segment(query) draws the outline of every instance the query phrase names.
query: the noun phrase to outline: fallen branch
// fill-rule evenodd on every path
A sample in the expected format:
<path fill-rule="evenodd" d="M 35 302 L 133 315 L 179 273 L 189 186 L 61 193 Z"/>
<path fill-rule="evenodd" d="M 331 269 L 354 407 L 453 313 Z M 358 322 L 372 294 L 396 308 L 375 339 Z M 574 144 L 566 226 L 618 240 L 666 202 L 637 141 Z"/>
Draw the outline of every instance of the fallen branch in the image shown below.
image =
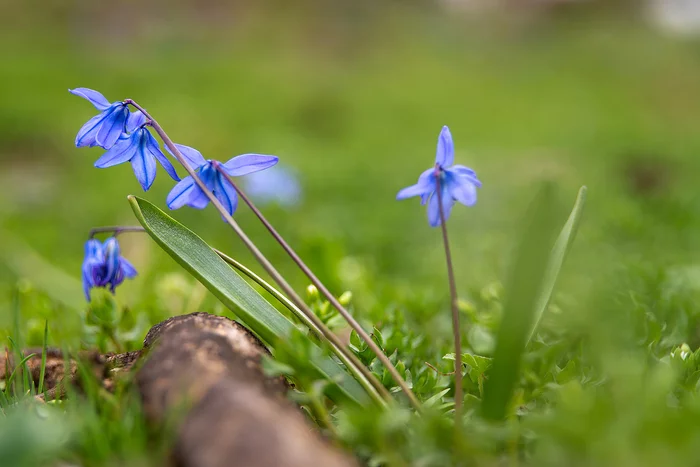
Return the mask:
<path fill-rule="evenodd" d="M 262 343 L 246 328 L 229 319 L 204 313 L 195 313 L 169 319 L 153 327 L 145 337 L 143 351 L 102 355 L 94 353 L 81 354 L 81 359 L 89 362 L 107 390 L 112 390 L 116 374 L 131 372 L 142 399 L 145 416 L 154 429 L 174 428 L 175 438 L 171 455 L 173 465 L 180 467 L 226 467 L 239 465 L 248 467 L 297 466 L 351 467 L 356 465 L 353 459 L 324 441 L 298 408 L 286 399 L 288 384 L 283 377 L 267 377 L 261 367 L 262 357 L 270 354 Z M 67 380 L 77 384 L 77 365 L 73 361 L 67 375 L 64 369 L 64 358 L 60 351 L 51 348 L 47 357 L 47 375 L 45 382 L 50 397 L 62 397 Z M 34 380 L 38 382 L 41 359 L 41 350 L 36 357 L 29 358 L 27 364 Z M 13 362 L 5 362 L 3 357 L 0 364 L 11 366 Z M 25 354 L 36 353 L 36 349 L 29 349 Z"/>

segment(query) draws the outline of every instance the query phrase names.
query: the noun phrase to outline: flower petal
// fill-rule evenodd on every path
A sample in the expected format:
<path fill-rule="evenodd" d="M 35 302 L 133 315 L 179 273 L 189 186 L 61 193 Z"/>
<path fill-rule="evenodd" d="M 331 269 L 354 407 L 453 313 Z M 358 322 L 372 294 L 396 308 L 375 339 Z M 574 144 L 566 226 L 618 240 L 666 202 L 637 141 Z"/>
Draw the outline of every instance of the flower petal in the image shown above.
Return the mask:
<path fill-rule="evenodd" d="M 113 106 L 111 113 L 105 119 L 97 133 L 95 141 L 98 145 L 106 149 L 110 149 L 115 144 L 122 134 L 124 132 L 128 110 L 123 104 L 120 103 Z"/>
<path fill-rule="evenodd" d="M 148 120 L 142 112 L 137 110 L 133 112 L 129 111 L 126 121 L 125 127 L 125 131 L 129 133 L 133 132 L 143 125 Z"/>
<path fill-rule="evenodd" d="M 199 172 L 198 174 L 200 179 L 209 190 L 213 192 L 215 187 L 214 184 L 215 178 L 220 175 L 210 164 L 205 162 L 205 164 Z M 187 205 L 197 209 L 204 209 L 210 201 L 206 193 L 197 186 L 190 196 Z"/>
<path fill-rule="evenodd" d="M 97 145 L 95 138 L 105 118 L 109 115 L 110 111 L 106 110 L 88 120 L 81 128 L 77 134 L 75 141 L 76 147 L 91 147 Z"/>
<path fill-rule="evenodd" d="M 103 252 L 102 243 L 98 240 L 93 238 L 88 240 L 85 244 L 84 248 L 85 252 L 85 261 L 91 259 L 95 259 L 102 262 L 103 256 Z"/>
<path fill-rule="evenodd" d="M 115 288 L 119 285 L 124 281 L 124 274 L 120 267 L 117 271 L 110 279 L 108 283 L 110 286 L 110 290 L 113 295 L 115 292 Z"/>
<path fill-rule="evenodd" d="M 396 200 L 402 200 L 410 197 L 419 196 L 423 196 L 431 192 L 432 189 L 420 184 L 416 184 L 405 188 L 401 190 L 397 193 Z"/>
<path fill-rule="evenodd" d="M 237 193 L 235 189 L 220 173 L 216 173 L 215 180 L 214 194 L 228 212 L 233 215 L 237 207 L 238 199 Z"/>
<path fill-rule="evenodd" d="M 191 166 L 193 169 L 197 169 L 207 162 L 199 151 L 191 147 L 175 143 L 175 145 L 183 156 Z M 166 146 L 165 148 L 169 153 L 175 157 L 171 150 Z"/>
<path fill-rule="evenodd" d="M 76 88 L 68 91 L 75 95 L 86 99 L 92 103 L 98 110 L 106 110 L 111 105 L 103 95 L 97 91 L 86 88 Z"/>
<path fill-rule="evenodd" d="M 138 137 L 132 135 L 121 139 L 98 159 L 94 164 L 95 167 L 100 168 L 106 168 L 126 162 L 132 159 L 137 152 L 138 142 Z"/>
<path fill-rule="evenodd" d="M 170 210 L 174 210 L 186 205 L 193 191 L 198 188 L 191 175 L 184 178 L 171 190 L 166 199 L 166 203 Z"/>
<path fill-rule="evenodd" d="M 453 177 L 455 176 L 449 178 L 446 183 L 450 196 L 466 206 L 473 206 L 477 200 L 477 187 L 471 180 L 464 177 Z"/>
<path fill-rule="evenodd" d="M 117 239 L 114 237 L 109 237 L 104 243 L 105 262 L 106 270 L 106 274 L 105 276 L 108 283 L 113 280 L 120 268 L 120 264 L 119 260 L 120 256 L 120 248 Z"/>
<path fill-rule="evenodd" d="M 455 165 L 446 170 L 461 177 L 469 179 L 473 183 L 478 187 L 482 187 L 481 181 L 477 177 L 476 172 L 470 168 L 462 165 Z"/>
<path fill-rule="evenodd" d="M 454 161 L 454 146 L 451 132 L 447 126 L 444 125 L 439 136 L 437 146 L 436 157 L 435 162 L 444 168 L 446 168 L 452 165 Z"/>
<path fill-rule="evenodd" d="M 99 286 L 99 274 L 95 273 L 99 271 L 99 268 L 104 264 L 94 259 L 91 259 L 84 262 L 82 266 L 82 280 L 84 293 L 87 301 L 90 302 L 90 290 L 94 287 Z"/>
<path fill-rule="evenodd" d="M 231 176 L 240 176 L 268 168 L 275 165 L 279 160 L 277 156 L 254 154 L 244 154 L 235 157 L 221 165 L 226 173 Z"/>
<path fill-rule="evenodd" d="M 440 215 L 437 192 L 432 194 L 432 195 L 428 203 L 428 208 L 427 213 L 430 226 L 435 227 L 440 225 Z M 454 204 L 454 199 L 449 194 L 445 186 L 443 184 L 442 191 L 442 207 L 445 220 L 446 222 L 449 218 L 452 207 Z"/>
<path fill-rule="evenodd" d="M 133 265 L 124 257 L 120 257 L 120 270 L 124 277 L 128 278 L 132 278 L 138 275 L 137 271 Z"/>
<path fill-rule="evenodd" d="M 156 175 L 156 159 L 145 149 L 145 138 L 142 136 L 137 146 L 134 157 L 131 160 L 132 168 L 137 179 L 146 192 L 151 187 Z M 135 136 L 138 133 L 134 133 Z"/>
<path fill-rule="evenodd" d="M 153 136 L 146 128 L 142 128 L 143 136 L 145 141 L 146 149 L 153 157 L 155 157 L 169 175 L 175 180 L 180 182 L 180 178 L 172 164 L 162 152 L 157 141 Z"/>
<path fill-rule="evenodd" d="M 415 196 L 423 196 L 435 190 L 435 176 L 434 178 L 435 168 L 431 168 L 424 171 L 419 177 L 417 184 L 408 187 L 403 189 L 397 194 L 396 199 L 399 200 Z"/>

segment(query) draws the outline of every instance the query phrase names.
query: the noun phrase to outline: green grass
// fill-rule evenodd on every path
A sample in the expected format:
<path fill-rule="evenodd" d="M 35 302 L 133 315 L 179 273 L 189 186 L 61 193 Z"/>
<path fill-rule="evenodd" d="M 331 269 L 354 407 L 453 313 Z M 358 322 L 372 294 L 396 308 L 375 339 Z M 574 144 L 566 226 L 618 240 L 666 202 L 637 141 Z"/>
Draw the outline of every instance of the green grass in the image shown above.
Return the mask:
<path fill-rule="evenodd" d="M 230 24 L 178 4 L 164 20 L 145 10 L 142 19 L 123 23 L 111 10 L 79 3 L 71 6 L 12 6 L 13 23 L 0 32 L 5 47 L 0 50 L 0 242 L 0 334 L 4 340 L 41 347 L 47 320 L 49 346 L 114 349 L 104 332 L 105 318 L 114 325 L 121 345 L 136 349 L 149 326 L 169 316 L 193 311 L 228 312 L 144 234 L 123 236 L 122 249 L 141 274 L 119 288 L 114 302 L 100 295 L 90 310 L 82 301 L 79 274 L 83 243 L 90 227 L 136 223 L 125 196 L 143 196 L 161 208 L 172 183 L 162 172 L 145 196 L 127 166 L 102 171 L 91 167 L 101 151 L 73 147 L 75 132 L 94 112 L 90 105 L 65 90 L 82 85 L 100 90 L 111 100 L 132 97 L 147 108 L 176 142 L 196 147 L 208 158 L 224 159 L 252 151 L 276 154 L 301 173 L 305 201 L 295 209 L 265 208 L 266 215 L 333 292 L 353 291 L 353 309 L 410 377 L 416 394 L 436 411 L 418 420 L 399 410 L 379 415 L 348 410 L 332 413 L 341 441 L 365 459 L 444 465 L 451 456 L 450 393 L 431 399 L 452 384 L 423 363 L 447 373 L 452 363 L 442 357 L 451 351 L 449 304 L 439 232 L 428 227 L 424 210 L 416 201 L 395 202 L 394 195 L 432 164 L 436 138 L 443 123 L 450 125 L 457 149 L 456 160 L 475 169 L 484 183 L 475 208 L 456 207 L 449 222 L 468 353 L 493 358 L 502 309 L 513 286 L 509 274 L 524 215 L 542 180 L 553 181 L 568 206 L 581 184 L 589 186 L 585 215 L 546 312 L 525 350 L 505 422 L 485 422 L 481 416 L 481 396 L 491 368 L 468 368 L 465 434 L 457 455 L 481 466 L 502 460 L 531 465 L 690 465 L 695 458 L 700 428 L 697 383 L 700 341 L 700 191 L 697 184 L 700 148 L 700 66 L 696 43 L 671 39 L 637 22 L 606 16 L 557 17 L 530 22 L 477 21 L 416 7 L 291 10 L 283 7 L 237 11 Z M 69 400 L 43 420 L 19 393 L 0 404 L 0 460 L 58 456 L 87 465 L 119 465 L 123 459 L 148 465 L 149 438 L 132 393 Z M 260 273 L 258 267 L 214 212 L 183 209 L 170 214 L 210 243 Z M 299 291 L 308 284 L 243 206 L 235 217 Z M 390 388 L 391 380 L 360 345 L 360 356 Z M 280 363 L 289 363 L 309 348 L 279 349 Z M 679 348 L 685 342 L 692 356 L 681 357 Z M 320 300 L 314 304 L 320 314 L 328 311 Z"/>

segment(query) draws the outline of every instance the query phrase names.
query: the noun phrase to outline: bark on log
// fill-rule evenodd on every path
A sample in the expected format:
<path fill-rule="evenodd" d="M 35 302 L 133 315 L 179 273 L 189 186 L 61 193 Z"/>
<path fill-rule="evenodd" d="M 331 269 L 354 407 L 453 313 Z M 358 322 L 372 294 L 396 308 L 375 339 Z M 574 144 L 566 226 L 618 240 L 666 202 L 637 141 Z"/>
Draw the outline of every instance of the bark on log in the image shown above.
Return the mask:
<path fill-rule="evenodd" d="M 145 337 L 143 350 L 119 354 L 79 353 L 80 360 L 88 364 L 107 390 L 112 390 L 117 375 L 135 370 L 135 382 L 141 395 L 145 415 L 155 429 L 165 423 L 178 423 L 170 461 L 174 467 L 303 467 L 350 467 L 358 465 L 353 459 L 323 440 L 297 407 L 291 404 L 285 397 L 288 386 L 285 378 L 265 376 L 260 362 L 269 352 L 253 334 L 235 321 L 206 313 L 194 313 L 169 319 L 152 327 Z M 70 368 L 66 373 L 64 357 L 59 349 L 48 349 L 45 384 L 50 399 L 63 397 L 65 384 L 80 386 L 76 361 L 70 361 Z M 41 347 L 24 350 L 23 355 L 37 354 L 26 362 L 34 382 L 38 386 L 41 361 Z M 14 356 L 0 352 L 0 381 L 5 377 L 5 368 L 14 368 Z"/>
<path fill-rule="evenodd" d="M 200 313 L 171 318 L 151 329 L 144 342 L 145 349 L 149 349 L 145 361 L 136 374 L 136 382 L 143 399 L 145 413 L 152 423 L 161 423 L 181 409 L 184 413 L 173 451 L 173 464 L 179 467 L 220 467 L 243 466 L 249 467 L 304 466 L 342 467 L 356 465 L 351 459 L 323 441 L 307 422 L 299 410 L 288 402 L 284 396 L 287 389 L 284 379 L 265 377 L 261 367 L 262 356 L 269 353 L 263 344 L 244 327 L 226 318 Z"/>

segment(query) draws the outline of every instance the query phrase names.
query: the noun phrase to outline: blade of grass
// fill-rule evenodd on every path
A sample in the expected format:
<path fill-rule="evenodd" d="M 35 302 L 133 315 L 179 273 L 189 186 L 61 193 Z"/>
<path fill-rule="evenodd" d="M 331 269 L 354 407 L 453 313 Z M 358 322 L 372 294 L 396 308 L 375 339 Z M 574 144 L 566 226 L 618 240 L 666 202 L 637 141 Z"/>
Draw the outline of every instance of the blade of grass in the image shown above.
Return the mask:
<path fill-rule="evenodd" d="M 544 278 L 544 283 L 536 305 L 535 318 L 528 338 L 528 342 L 532 337 L 550 301 L 559 274 L 565 259 L 571 247 L 576 236 L 582 215 L 587 193 L 587 186 L 582 186 L 579 190 L 574 206 L 568 219 L 558 237 L 550 255 Z"/>
<path fill-rule="evenodd" d="M 40 373 L 39 382 L 37 390 L 37 393 L 40 394 L 44 393 L 44 383 L 46 366 L 48 345 L 47 346 L 48 334 L 48 320 L 46 320 L 43 338 L 42 349 L 42 355 Z"/>
<path fill-rule="evenodd" d="M 546 182 L 539 191 L 531 205 L 526 216 L 507 282 L 506 297 L 493 358 L 493 367 L 485 386 L 482 408 L 484 416 L 488 419 L 497 420 L 505 417 L 519 373 L 520 361 L 535 318 L 536 305 L 543 282 L 549 254 L 556 231 L 556 206 L 554 185 Z"/>
<path fill-rule="evenodd" d="M 6 391 L 8 391 L 12 386 L 17 370 L 20 370 L 30 358 L 34 357 L 36 354 L 32 353 L 22 359 L 12 372 L 6 383 Z M 26 390 L 25 388 L 21 392 L 23 395 Z M 17 392 L 15 390 L 15 396 L 17 396 Z M 9 398 L 9 394 L 8 395 Z"/>

